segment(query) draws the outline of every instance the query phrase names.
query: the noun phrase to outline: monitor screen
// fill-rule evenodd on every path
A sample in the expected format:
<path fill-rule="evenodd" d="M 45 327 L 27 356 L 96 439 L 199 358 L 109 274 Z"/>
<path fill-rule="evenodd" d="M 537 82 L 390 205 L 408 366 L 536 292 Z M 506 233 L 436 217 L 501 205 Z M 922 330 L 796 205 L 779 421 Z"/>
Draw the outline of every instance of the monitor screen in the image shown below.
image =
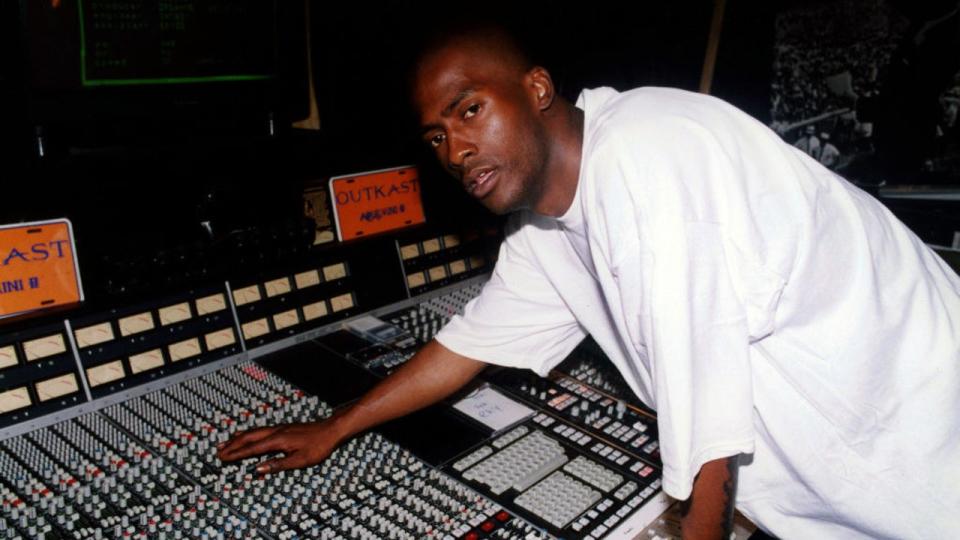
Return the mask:
<path fill-rule="evenodd" d="M 297 84 L 289 68 L 300 56 L 292 54 L 292 36 L 302 24 L 303 4 L 269 1 L 203 0 L 24 0 L 20 10 L 24 50 L 22 80 L 28 95 L 31 122 L 51 153 L 66 153 L 69 148 L 96 149 L 142 145 L 155 146 L 206 137 L 221 138 L 257 136 L 272 133 L 271 125 L 299 106 L 299 100 L 281 99 L 278 93 Z M 295 66 L 304 71 L 305 62 Z M 292 18 L 300 14 L 300 23 Z"/>
<path fill-rule="evenodd" d="M 276 7 L 274 2 L 245 2 L 233 0 L 37 0 L 25 2 L 25 31 L 30 61 L 29 76 L 32 88 L 52 90 L 83 87 L 185 84 L 269 79 L 276 74 Z"/>

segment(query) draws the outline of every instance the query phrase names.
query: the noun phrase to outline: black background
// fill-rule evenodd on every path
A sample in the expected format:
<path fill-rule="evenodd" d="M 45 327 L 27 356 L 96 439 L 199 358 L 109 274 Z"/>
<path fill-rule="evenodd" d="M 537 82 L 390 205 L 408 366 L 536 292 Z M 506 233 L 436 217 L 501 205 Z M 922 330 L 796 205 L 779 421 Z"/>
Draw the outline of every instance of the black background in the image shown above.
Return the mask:
<path fill-rule="evenodd" d="M 241 246 L 309 242 L 300 197 L 303 181 L 411 163 L 421 164 L 428 219 L 436 225 L 491 221 L 491 217 L 438 171 L 416 137 L 404 90 L 404 74 L 421 35 L 453 21 L 480 19 L 506 22 L 533 48 L 535 57 L 550 70 L 562 95 L 574 100 L 581 88 L 605 85 L 622 90 L 645 84 L 697 90 L 714 6 L 710 1 L 556 3 L 491 2 L 461 7 L 414 1 L 328 3 L 309 0 L 312 65 L 321 131 L 291 129 L 290 122 L 306 116 L 308 110 L 305 3 L 277 2 L 277 78 L 271 81 L 108 89 L 70 87 L 43 89 L 31 87 L 31 74 L 51 67 L 30 62 L 31 29 L 23 16 L 26 1 L 2 3 L 0 18 L 0 117 L 0 173 L 4 195 L 0 223 L 67 217 L 73 220 L 85 285 L 90 297 L 119 294 L 115 277 L 122 272 L 137 273 L 171 258 L 195 259 L 212 250 L 223 255 Z M 728 0 L 712 92 L 767 122 L 775 7 L 768 1 Z M 37 156 L 38 134 L 44 140 L 45 156 Z M 199 224 L 204 220 L 213 226 L 212 238 Z M 225 263 L 232 273 L 244 270 Z"/>

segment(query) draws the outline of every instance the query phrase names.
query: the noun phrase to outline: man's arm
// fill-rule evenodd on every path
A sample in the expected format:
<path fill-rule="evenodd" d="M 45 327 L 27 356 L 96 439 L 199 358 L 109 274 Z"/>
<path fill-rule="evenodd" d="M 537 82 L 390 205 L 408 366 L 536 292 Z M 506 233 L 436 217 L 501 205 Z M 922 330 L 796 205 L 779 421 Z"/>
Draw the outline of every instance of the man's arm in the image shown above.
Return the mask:
<path fill-rule="evenodd" d="M 457 354 L 432 340 L 410 360 L 364 395 L 357 403 L 325 420 L 311 423 L 278 425 L 251 430 L 238 434 L 219 447 L 218 457 L 224 461 L 233 461 L 267 453 L 283 452 L 286 456 L 265 461 L 256 468 L 261 474 L 314 465 L 329 455 L 340 442 L 370 427 L 412 412 L 437 402 L 455 392 L 476 376 L 486 364 Z"/>
<path fill-rule="evenodd" d="M 681 527 L 682 535 L 685 540 L 718 539 L 728 540 L 732 531 L 739 463 L 739 454 L 731 457 L 710 461 L 703 465 L 694 482 L 690 497 L 681 503 Z"/>

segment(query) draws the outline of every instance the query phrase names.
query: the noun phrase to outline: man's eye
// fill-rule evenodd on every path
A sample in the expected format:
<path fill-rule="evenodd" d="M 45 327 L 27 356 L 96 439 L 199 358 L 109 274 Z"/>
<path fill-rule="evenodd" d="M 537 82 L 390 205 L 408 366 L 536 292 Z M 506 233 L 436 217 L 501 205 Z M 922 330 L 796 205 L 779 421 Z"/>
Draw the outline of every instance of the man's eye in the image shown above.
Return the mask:
<path fill-rule="evenodd" d="M 429 139 L 429 143 L 432 148 L 437 148 L 442 144 L 445 139 L 444 135 L 438 134 L 433 136 Z"/>
<path fill-rule="evenodd" d="M 463 118 L 466 119 L 470 118 L 474 116 L 479 112 L 480 106 L 479 104 L 473 104 L 465 110 L 464 115 L 463 113 Z"/>

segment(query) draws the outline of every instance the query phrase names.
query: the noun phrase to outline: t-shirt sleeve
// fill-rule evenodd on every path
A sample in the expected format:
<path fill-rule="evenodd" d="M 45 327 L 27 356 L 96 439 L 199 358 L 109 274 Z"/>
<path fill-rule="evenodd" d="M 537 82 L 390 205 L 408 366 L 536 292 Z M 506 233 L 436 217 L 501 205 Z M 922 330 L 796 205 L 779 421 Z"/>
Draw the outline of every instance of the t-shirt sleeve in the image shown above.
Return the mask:
<path fill-rule="evenodd" d="M 615 211 L 603 211 L 619 221 L 606 223 L 612 262 L 625 297 L 640 289 L 643 298 L 634 316 L 638 318 L 649 357 L 654 402 L 657 409 L 665 492 L 678 499 L 688 499 L 696 476 L 705 462 L 754 451 L 751 343 L 771 331 L 774 313 L 784 281 L 765 266 L 760 245 L 764 234 L 754 228 L 749 207 L 741 202 L 749 199 L 735 158 L 694 122 L 684 119 L 658 124 L 656 132 L 633 134 L 609 140 L 602 150 L 606 166 L 599 172 L 607 178 L 599 205 L 633 205 L 633 210 L 618 217 Z M 619 231 L 629 231 L 640 239 L 616 239 Z M 635 148 L 648 151 L 637 159 Z"/>
<path fill-rule="evenodd" d="M 531 255 L 523 232 L 514 227 L 501 246 L 497 263 L 490 279 L 484 286 L 480 295 L 467 304 L 463 315 L 454 316 L 436 337 L 437 341 L 449 349 L 466 357 L 498 365 L 530 369 L 543 376 L 567 356 L 586 335 L 553 286 L 539 269 L 538 263 Z"/>
<path fill-rule="evenodd" d="M 753 405 L 748 333 L 746 315 L 734 288 L 719 227 L 712 223 L 685 223 L 676 232 L 676 239 L 667 246 L 659 246 L 654 253 L 655 261 L 651 285 L 650 352 L 654 367 L 653 383 L 658 414 L 661 454 L 664 464 L 664 487 L 668 494 L 681 500 L 689 497 L 693 482 L 703 464 L 709 461 L 753 451 Z"/>

